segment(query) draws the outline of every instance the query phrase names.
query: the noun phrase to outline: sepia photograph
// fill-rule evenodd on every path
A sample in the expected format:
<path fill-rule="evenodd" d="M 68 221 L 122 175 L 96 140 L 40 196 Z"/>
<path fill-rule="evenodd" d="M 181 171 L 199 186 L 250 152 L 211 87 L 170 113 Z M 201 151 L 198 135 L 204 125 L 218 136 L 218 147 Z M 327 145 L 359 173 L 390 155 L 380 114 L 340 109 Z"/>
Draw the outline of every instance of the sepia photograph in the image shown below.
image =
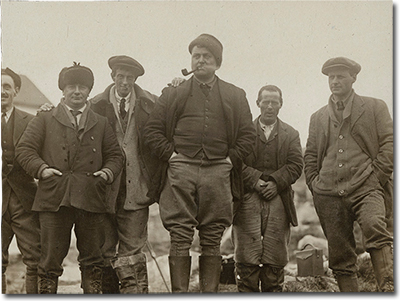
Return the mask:
<path fill-rule="evenodd" d="M 162 297 L 181 293 L 237 296 L 242 293 L 279 293 L 268 296 L 288 298 L 285 293 L 394 293 L 394 155 L 395 1 L 209 1 L 35 1 L 1 0 L 1 37 L 2 91 L 1 95 L 2 203 L 2 295 L 41 294 L 81 295 L 87 294 L 151 294 Z"/>

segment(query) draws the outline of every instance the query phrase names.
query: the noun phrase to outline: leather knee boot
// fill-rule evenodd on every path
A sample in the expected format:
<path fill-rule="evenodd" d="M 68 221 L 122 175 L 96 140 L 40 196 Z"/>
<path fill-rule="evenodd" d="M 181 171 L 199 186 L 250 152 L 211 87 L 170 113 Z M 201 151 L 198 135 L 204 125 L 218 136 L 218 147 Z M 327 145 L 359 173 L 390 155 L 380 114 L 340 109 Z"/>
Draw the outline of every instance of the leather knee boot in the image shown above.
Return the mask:
<path fill-rule="evenodd" d="M 58 277 L 53 277 L 39 276 L 38 286 L 38 290 L 39 294 L 55 294 L 57 293 L 58 283 Z"/>
<path fill-rule="evenodd" d="M 95 266 L 88 266 L 86 267 L 81 267 L 81 275 L 82 279 L 81 282 L 81 286 L 83 289 L 84 294 L 102 294 L 102 277 L 103 271 L 101 267 Z"/>
<path fill-rule="evenodd" d="M 38 277 L 37 273 L 32 274 L 27 272 L 25 281 L 26 287 L 26 293 L 29 294 L 38 294 Z"/>
<path fill-rule="evenodd" d="M 262 292 L 282 292 L 282 285 L 284 281 L 284 268 L 282 267 L 277 267 L 269 265 L 264 264 L 261 269 L 260 273 L 261 289 Z"/>
<path fill-rule="evenodd" d="M 188 292 L 190 278 L 191 266 L 191 256 L 169 256 L 169 263 L 171 283 L 173 293 L 181 293 Z"/>
<path fill-rule="evenodd" d="M 339 287 L 340 292 L 359 292 L 358 279 L 356 274 L 351 274 L 353 275 L 337 275 L 335 276 Z"/>
<path fill-rule="evenodd" d="M 102 293 L 105 294 L 119 294 L 120 292 L 119 283 L 119 279 L 115 271 L 112 266 L 107 266 L 103 268 L 102 285 Z"/>
<path fill-rule="evenodd" d="M 260 292 L 259 284 L 260 268 L 258 265 L 254 265 L 238 263 L 235 263 L 235 271 L 236 281 L 237 287 L 239 292 Z"/>
<path fill-rule="evenodd" d="M 222 256 L 205 256 L 201 255 L 203 256 L 199 256 L 199 270 L 200 292 L 205 293 L 211 292 L 215 293 L 218 292 L 219 281 L 220 279 L 221 270 Z"/>
<path fill-rule="evenodd" d="M 145 254 L 139 254 L 125 257 L 120 257 L 115 260 L 111 262 L 121 283 L 120 292 L 123 294 L 144 294 L 148 293 L 148 278 L 147 273 L 146 258 Z"/>
<path fill-rule="evenodd" d="M 6 294 L 6 290 L 7 280 L 6 276 L 5 271 L 3 271 L 2 276 L 2 294 Z"/>
<path fill-rule="evenodd" d="M 371 249 L 369 252 L 371 256 L 371 259 L 376 279 L 378 286 L 378 290 L 382 292 L 394 292 L 393 271 L 393 257 L 392 250 L 391 246 L 388 245 L 380 249 Z"/>

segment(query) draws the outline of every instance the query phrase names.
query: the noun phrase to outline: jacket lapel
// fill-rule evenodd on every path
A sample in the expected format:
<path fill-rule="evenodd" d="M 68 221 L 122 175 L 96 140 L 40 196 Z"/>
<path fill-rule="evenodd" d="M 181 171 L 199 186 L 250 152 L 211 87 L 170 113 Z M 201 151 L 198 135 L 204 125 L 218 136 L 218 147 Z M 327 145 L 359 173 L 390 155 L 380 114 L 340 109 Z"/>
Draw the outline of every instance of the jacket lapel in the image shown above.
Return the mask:
<path fill-rule="evenodd" d="M 353 104 L 351 110 L 351 125 L 350 123 L 351 129 L 352 129 L 357 121 L 365 111 L 364 106 L 364 101 L 361 97 L 356 94 L 355 95 L 353 100 Z"/>
<path fill-rule="evenodd" d="M 287 129 L 286 125 L 283 122 L 282 123 L 278 117 L 277 123 L 278 139 L 278 152 L 281 153 L 280 151 L 282 148 L 288 137 Z"/>
<path fill-rule="evenodd" d="M 87 113 L 87 119 L 84 128 L 83 135 L 97 124 L 98 120 L 98 118 L 94 112 L 90 109 L 89 109 Z"/>
<path fill-rule="evenodd" d="M 25 129 L 28 122 L 28 114 L 15 108 L 14 109 L 14 127 L 13 140 L 14 146 L 16 146 Z"/>
<path fill-rule="evenodd" d="M 59 122 L 65 126 L 70 128 L 74 129 L 74 127 L 66 112 L 65 111 L 64 107 L 63 109 L 61 102 L 53 111 L 52 116 Z"/>

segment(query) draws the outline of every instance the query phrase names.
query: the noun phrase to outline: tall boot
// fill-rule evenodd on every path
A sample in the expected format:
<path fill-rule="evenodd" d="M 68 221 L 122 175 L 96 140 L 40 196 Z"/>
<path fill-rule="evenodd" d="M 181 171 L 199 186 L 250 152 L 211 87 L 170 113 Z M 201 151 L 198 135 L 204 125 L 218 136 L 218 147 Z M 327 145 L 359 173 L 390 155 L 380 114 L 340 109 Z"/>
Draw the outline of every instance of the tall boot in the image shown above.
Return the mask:
<path fill-rule="evenodd" d="M 222 256 L 205 256 L 201 255 L 203 256 L 199 256 L 199 269 L 200 291 L 202 293 L 206 293 L 210 292 L 217 293 L 219 284 L 221 270 Z"/>
<path fill-rule="evenodd" d="M 102 284 L 102 293 L 105 294 L 118 294 L 120 293 L 119 284 L 119 279 L 115 271 L 112 266 L 105 266 L 107 267 L 103 267 Z"/>
<path fill-rule="evenodd" d="M 378 286 L 378 290 L 382 292 L 394 292 L 393 271 L 393 257 L 392 250 L 391 246 L 388 245 L 380 249 L 371 249 L 369 252 L 371 256 L 372 266 L 373 264 L 374 271 Z"/>
<path fill-rule="evenodd" d="M 357 274 L 353 274 L 351 275 L 335 275 L 339 288 L 340 292 L 359 292 L 359 290 Z"/>
<path fill-rule="evenodd" d="M 282 292 L 283 288 L 282 289 L 282 285 L 284 281 L 284 268 L 282 267 L 278 267 L 265 264 L 264 264 L 261 269 L 260 273 L 261 289 L 262 292 Z"/>
<path fill-rule="evenodd" d="M 55 294 L 57 293 L 58 283 L 58 277 L 51 277 L 39 276 L 38 286 L 38 290 L 39 294 Z"/>
<path fill-rule="evenodd" d="M 111 261 L 111 263 L 114 268 L 119 279 L 121 283 L 120 292 L 123 294 L 144 294 L 148 293 L 148 281 L 146 261 L 146 257 L 144 253 L 134 255 L 125 257 L 120 257 L 116 259 Z"/>
<path fill-rule="evenodd" d="M 102 294 L 102 275 L 103 271 L 101 267 L 95 266 L 83 266 L 85 267 L 81 267 L 81 286 L 83 289 L 83 293 L 86 294 Z"/>
<path fill-rule="evenodd" d="M 36 273 L 34 274 L 27 273 L 26 276 L 25 282 L 26 286 L 26 293 L 29 294 L 38 294 L 38 276 Z"/>
<path fill-rule="evenodd" d="M 188 292 L 190 276 L 191 266 L 191 256 L 169 256 L 169 263 L 171 283 L 173 293 L 181 293 Z"/>
<path fill-rule="evenodd" d="M 235 271 L 236 281 L 237 287 L 239 292 L 260 292 L 259 286 L 259 282 L 260 268 L 258 265 L 254 265 L 238 263 L 235 263 Z"/>

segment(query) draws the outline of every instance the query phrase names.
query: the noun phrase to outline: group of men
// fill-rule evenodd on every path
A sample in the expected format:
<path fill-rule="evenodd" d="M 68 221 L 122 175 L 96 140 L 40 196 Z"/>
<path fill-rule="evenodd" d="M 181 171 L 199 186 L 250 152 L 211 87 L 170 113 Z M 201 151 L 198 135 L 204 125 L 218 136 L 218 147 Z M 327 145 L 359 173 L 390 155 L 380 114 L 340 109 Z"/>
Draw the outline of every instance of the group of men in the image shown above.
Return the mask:
<path fill-rule="evenodd" d="M 262 114 L 253 122 L 245 91 L 222 80 L 215 74 L 222 64 L 223 44 L 212 35 L 202 34 L 189 44 L 193 74 L 190 79 L 164 89 L 159 98 L 139 87 L 134 81 L 145 72 L 140 63 L 125 55 L 111 57 L 108 61 L 113 82 L 104 92 L 88 100 L 94 81 L 92 70 L 79 64 L 62 69 L 59 75 L 59 87 L 64 95 L 56 108 L 40 112 L 34 117 L 15 108 L 12 101 L 21 88 L 21 78 L 9 68 L 2 69 L 2 169 L 3 191 L 2 230 L 2 292 L 6 293 L 5 273 L 8 262 L 8 249 L 14 234 L 26 266 L 26 293 L 57 293 L 58 279 L 63 273 L 62 263 L 68 252 L 72 226 L 75 231 L 84 293 L 148 293 L 148 277 L 144 249 L 147 239 L 147 227 L 150 205 L 158 201 L 161 221 L 170 234 L 169 264 L 172 292 L 188 292 L 191 267 L 190 250 L 196 228 L 200 239 L 199 274 L 200 292 L 217 292 L 221 269 L 220 242 L 225 229 L 233 224 L 232 234 L 235 250 L 235 270 L 238 292 L 260 292 L 282 292 L 284 272 L 289 256 L 290 225 L 297 226 L 297 220 L 291 185 L 300 177 L 303 169 L 303 156 L 298 132 L 277 117 L 284 101 L 282 91 L 274 85 L 266 85 L 260 89 L 256 103 Z M 360 223 L 380 291 L 393 291 L 392 237 L 387 229 L 388 205 L 392 202 L 393 142 L 393 123 L 384 101 L 356 95 L 352 87 L 361 66 L 350 59 L 340 57 L 327 60 L 321 71 L 328 76 L 332 94 L 327 105 L 311 117 L 309 137 L 304 158 L 306 178 L 329 246 L 329 264 L 337 279 L 340 291 L 358 291 L 353 221 Z"/>

